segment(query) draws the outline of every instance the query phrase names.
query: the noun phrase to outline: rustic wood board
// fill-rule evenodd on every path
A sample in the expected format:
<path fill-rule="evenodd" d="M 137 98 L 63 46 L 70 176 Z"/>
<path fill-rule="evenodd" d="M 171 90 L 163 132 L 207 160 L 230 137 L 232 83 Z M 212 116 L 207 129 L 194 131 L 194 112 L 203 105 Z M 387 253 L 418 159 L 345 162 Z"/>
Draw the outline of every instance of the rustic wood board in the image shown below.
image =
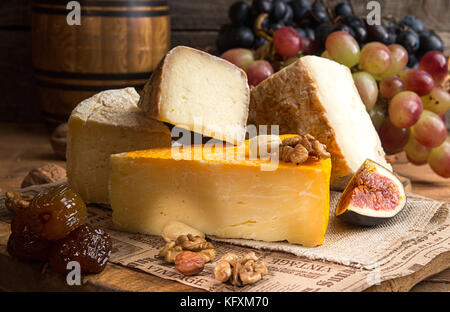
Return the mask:
<path fill-rule="evenodd" d="M 42 273 L 42 268 L 38 265 L 19 262 L 11 258 L 8 254 L 5 247 L 10 231 L 10 225 L 0 221 L 0 289 L 14 291 L 113 291 L 117 290 L 126 291 L 202 291 L 173 281 L 161 279 L 155 276 L 128 268 L 109 263 L 104 272 L 98 275 L 86 276 L 83 285 L 79 287 L 68 286 L 62 277 L 49 270 Z M 60 160 L 53 155 L 48 139 L 51 129 L 47 126 L 40 124 L 0 124 L 0 155 L 0 191 L 19 189 L 23 177 L 33 168 L 51 162 L 65 167 L 65 162 Z M 445 253 L 436 258 L 418 272 L 402 278 L 385 282 L 380 285 L 371 287 L 366 291 L 407 291 L 417 284 L 412 291 L 450 291 L 450 269 L 438 275 L 431 276 L 444 270 L 450 266 L 450 253 Z M 399 173 L 409 178 L 412 182 L 413 192 L 436 199 L 449 201 L 450 187 L 450 180 L 437 177 L 428 167 L 414 167 L 398 159 L 395 167 Z"/>

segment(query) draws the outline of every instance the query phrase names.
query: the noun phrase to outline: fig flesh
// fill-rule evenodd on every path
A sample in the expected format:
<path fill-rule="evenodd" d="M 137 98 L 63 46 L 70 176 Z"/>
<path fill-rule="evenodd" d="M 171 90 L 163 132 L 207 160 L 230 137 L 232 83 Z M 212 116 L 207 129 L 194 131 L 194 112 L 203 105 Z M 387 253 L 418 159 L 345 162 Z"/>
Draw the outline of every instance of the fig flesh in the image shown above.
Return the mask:
<path fill-rule="evenodd" d="M 366 160 L 352 178 L 343 193 L 336 208 L 336 216 L 350 223 L 363 226 L 372 226 L 380 224 L 395 217 L 406 205 L 406 196 L 403 185 L 399 180 L 392 172 L 378 164 L 370 160 Z"/>

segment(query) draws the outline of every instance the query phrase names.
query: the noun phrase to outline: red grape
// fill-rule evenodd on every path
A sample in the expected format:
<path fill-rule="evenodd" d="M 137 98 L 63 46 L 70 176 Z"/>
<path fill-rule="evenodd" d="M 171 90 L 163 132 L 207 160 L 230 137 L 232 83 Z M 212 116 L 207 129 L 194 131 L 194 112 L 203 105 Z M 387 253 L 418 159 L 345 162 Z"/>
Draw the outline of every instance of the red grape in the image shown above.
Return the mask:
<path fill-rule="evenodd" d="M 391 77 L 384 78 L 380 83 L 380 92 L 383 97 L 388 99 L 392 99 L 395 95 L 403 91 L 404 89 L 404 85 L 402 81 L 399 77 L 395 76 L 389 76 Z"/>
<path fill-rule="evenodd" d="M 274 34 L 273 37 L 273 44 L 276 51 L 279 55 L 288 58 L 296 56 L 302 47 L 302 43 L 301 38 L 293 27 L 280 27 Z"/>
<path fill-rule="evenodd" d="M 408 143 L 405 145 L 404 150 L 409 161 L 414 164 L 420 166 L 418 165 L 423 165 L 427 163 L 428 157 L 431 151 L 431 148 L 429 148 L 421 144 L 415 139 L 413 135 L 410 135 Z"/>
<path fill-rule="evenodd" d="M 395 126 L 399 128 L 408 128 L 414 125 L 419 119 L 421 115 L 423 110 L 423 106 L 420 97 L 416 93 L 409 91 L 404 91 L 399 93 L 393 97 L 389 104 L 389 115 L 390 119 Z"/>
<path fill-rule="evenodd" d="M 440 116 L 430 111 L 424 110 L 418 121 L 412 128 L 412 132 L 416 140 L 423 145 L 432 148 L 438 147 L 440 145 L 446 140 L 447 134 L 446 126 L 440 117 Z"/>
<path fill-rule="evenodd" d="M 407 144 L 410 134 L 409 129 L 405 128 L 401 128 L 395 127 L 389 119 L 386 119 L 379 129 L 379 133 L 380 139 L 382 143 L 383 148 L 388 155 L 396 154 L 402 151 L 404 146 Z"/>
<path fill-rule="evenodd" d="M 368 43 L 362 50 L 361 55 L 360 66 L 366 71 L 374 75 L 380 75 L 387 71 L 391 65 L 392 62 L 391 53 L 387 46 L 381 43 L 377 42 Z"/>
<path fill-rule="evenodd" d="M 431 93 L 421 98 L 425 109 L 429 110 L 439 115 L 445 114 L 450 108 L 450 93 L 449 93 L 441 88 L 435 86 L 431 92 Z"/>
<path fill-rule="evenodd" d="M 393 44 L 388 46 L 389 51 L 390 49 L 391 57 L 391 64 L 387 71 L 382 74 L 380 78 L 386 78 L 391 76 L 400 74 L 402 71 L 406 66 L 408 62 L 408 53 L 406 49 L 402 46 L 398 44 Z"/>
<path fill-rule="evenodd" d="M 248 68 L 246 72 L 247 74 L 248 79 L 248 83 L 253 86 L 257 86 L 260 82 L 264 80 L 273 74 L 274 72 L 272 65 L 268 62 L 263 60 L 260 60 L 253 62 Z"/>
<path fill-rule="evenodd" d="M 353 78 L 358 91 L 361 98 L 366 107 L 367 110 L 371 110 L 374 106 L 377 100 L 378 94 L 378 86 L 376 81 L 373 76 L 366 72 L 359 72 L 353 74 Z"/>
<path fill-rule="evenodd" d="M 429 156 L 428 161 L 431 168 L 439 175 L 445 178 L 450 178 L 450 138 L 448 138 L 442 145 L 432 150 Z"/>
<path fill-rule="evenodd" d="M 236 49 L 231 49 L 225 52 L 220 57 L 232 63 L 238 67 L 239 67 L 245 71 L 248 67 L 250 64 L 254 62 L 254 56 L 252 51 L 247 49 L 239 48 L 234 48 Z"/>
<path fill-rule="evenodd" d="M 355 39 L 350 35 L 346 32 L 342 31 L 334 32 L 327 37 L 325 45 L 328 52 L 332 59 L 350 68 L 358 64 L 360 60 L 360 50 L 359 45 Z"/>
<path fill-rule="evenodd" d="M 317 41 L 311 39 L 306 37 L 301 37 L 302 47 L 302 51 L 304 55 L 315 55 L 321 51 L 320 47 Z"/>
<path fill-rule="evenodd" d="M 414 69 L 408 69 L 402 73 L 400 77 L 404 81 L 405 90 L 416 92 L 419 96 L 423 96 L 429 94 L 432 90 L 434 83 L 433 79 L 430 74 L 422 70 Z"/>
<path fill-rule="evenodd" d="M 420 61 L 419 65 L 419 69 L 423 70 L 429 73 L 433 77 L 435 85 L 439 85 L 443 82 L 447 75 L 448 69 L 448 61 L 444 54 L 439 51 L 430 51 L 424 55 Z"/>
<path fill-rule="evenodd" d="M 378 131 L 383 123 L 387 117 L 387 113 L 386 108 L 382 105 L 375 105 L 369 112 L 372 122 L 376 130 Z"/>

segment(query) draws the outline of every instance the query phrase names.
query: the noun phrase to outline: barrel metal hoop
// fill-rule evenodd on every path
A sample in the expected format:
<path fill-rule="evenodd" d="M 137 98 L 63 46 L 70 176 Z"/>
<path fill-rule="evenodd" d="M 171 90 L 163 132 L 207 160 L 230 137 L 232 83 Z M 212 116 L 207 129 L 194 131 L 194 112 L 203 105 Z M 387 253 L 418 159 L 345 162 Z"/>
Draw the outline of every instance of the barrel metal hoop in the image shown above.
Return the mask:
<path fill-rule="evenodd" d="M 150 78 L 152 72 L 142 72 L 120 73 L 90 73 L 68 72 L 61 72 L 45 70 L 33 68 L 33 70 L 36 75 L 45 76 L 51 78 L 56 78 L 86 80 L 146 80 Z"/>
<path fill-rule="evenodd" d="M 111 85 L 79 85 L 60 83 L 51 82 L 42 80 L 36 77 L 36 84 L 41 87 L 48 88 L 63 90 L 68 91 L 89 91 L 98 92 L 106 90 L 115 89 L 119 89 L 127 87 L 133 87 L 138 89 L 142 89 L 144 85 L 143 83 L 139 84 L 133 84 Z"/>
<path fill-rule="evenodd" d="M 110 1 L 88 0 L 78 0 L 81 6 L 110 7 L 153 7 L 168 6 L 168 1 L 151 1 L 147 0 L 141 1 Z M 33 0 L 33 3 L 36 4 L 57 5 L 66 6 L 69 0 Z"/>
<path fill-rule="evenodd" d="M 169 16 L 169 10 L 162 10 L 140 11 L 129 10 L 123 11 L 111 11 L 97 10 L 81 9 L 81 16 L 96 17 L 133 17 L 135 18 L 148 17 Z M 65 9 L 60 9 L 43 7 L 33 6 L 32 8 L 32 12 L 38 14 L 67 15 L 69 11 Z"/>

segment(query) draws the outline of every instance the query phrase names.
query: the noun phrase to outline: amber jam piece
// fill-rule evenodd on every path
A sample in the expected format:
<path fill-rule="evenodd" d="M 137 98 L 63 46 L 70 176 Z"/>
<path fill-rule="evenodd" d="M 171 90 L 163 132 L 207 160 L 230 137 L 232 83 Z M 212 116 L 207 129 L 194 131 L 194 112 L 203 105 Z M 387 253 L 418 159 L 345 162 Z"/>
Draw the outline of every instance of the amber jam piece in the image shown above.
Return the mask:
<path fill-rule="evenodd" d="M 51 242 L 47 240 L 41 238 L 36 234 L 30 231 L 26 224 L 19 219 L 15 217 L 12 221 L 11 226 L 12 233 L 9 238 L 8 242 L 7 247 L 8 252 L 11 256 L 20 260 L 29 261 L 45 261 L 47 260 L 51 244 Z"/>
<path fill-rule="evenodd" d="M 75 229 L 87 221 L 87 211 L 86 206 L 80 195 L 71 190 L 67 185 L 63 184 L 40 193 L 34 197 L 28 208 L 17 214 L 16 218 L 21 218 L 23 223 L 27 224 L 28 229 L 43 239 L 52 240 L 58 240 L 63 238 Z"/>
<path fill-rule="evenodd" d="M 50 266 L 57 272 L 64 274 L 68 274 L 67 264 L 72 261 L 77 261 L 80 265 L 81 271 L 85 273 L 98 273 L 102 271 L 106 265 L 111 253 L 112 247 L 112 242 L 110 236 L 101 229 L 93 227 L 85 223 L 70 233 L 67 237 L 56 242 L 51 249 L 49 259 Z"/>

